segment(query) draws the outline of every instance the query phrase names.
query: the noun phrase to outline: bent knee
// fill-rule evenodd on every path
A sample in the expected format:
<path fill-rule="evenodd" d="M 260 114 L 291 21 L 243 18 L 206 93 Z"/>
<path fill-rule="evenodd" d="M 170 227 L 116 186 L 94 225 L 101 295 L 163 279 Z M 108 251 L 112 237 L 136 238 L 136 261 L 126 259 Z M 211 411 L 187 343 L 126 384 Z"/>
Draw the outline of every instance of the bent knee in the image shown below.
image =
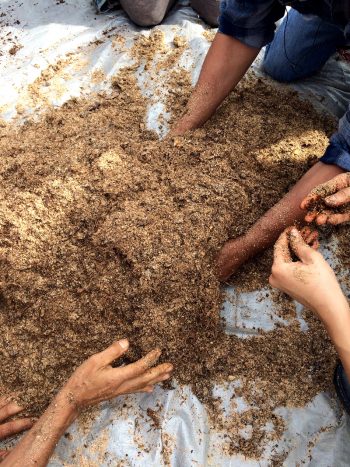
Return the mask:
<path fill-rule="evenodd" d="M 157 12 L 147 12 L 145 15 L 143 12 L 139 14 L 137 11 L 126 11 L 129 17 L 133 22 L 139 26 L 144 27 L 150 27 L 155 26 L 159 24 L 163 21 L 165 14 L 160 14 Z"/>
<path fill-rule="evenodd" d="M 162 22 L 168 10 L 174 2 L 174 0 L 158 0 L 150 5 L 148 1 L 141 1 L 137 2 L 128 0 L 121 0 L 121 4 L 123 8 L 133 22 L 138 25 L 144 27 L 149 27 L 158 25 Z"/>
<path fill-rule="evenodd" d="M 274 57 L 271 52 L 267 52 L 263 61 L 262 66 L 263 71 L 269 75 L 273 79 L 282 83 L 289 83 L 299 78 L 295 72 L 293 64 L 288 62 L 287 60 L 282 60 L 278 57 Z"/>
<path fill-rule="evenodd" d="M 309 69 L 307 65 L 304 60 L 296 60 L 296 64 L 291 60 L 284 54 L 275 53 L 275 51 L 267 49 L 262 65 L 263 71 L 267 74 L 273 79 L 279 82 L 284 83 L 290 83 L 300 79 L 302 79 L 312 75 L 314 71 Z"/>
<path fill-rule="evenodd" d="M 263 71 L 270 76 L 273 80 L 284 83 L 289 83 L 294 81 L 299 78 L 298 74 L 295 71 L 292 64 L 288 64 L 284 62 L 282 63 L 275 62 L 273 63 L 266 58 L 263 62 L 262 67 Z"/>
<path fill-rule="evenodd" d="M 218 27 L 218 19 L 220 12 L 220 2 L 217 0 L 191 0 L 191 6 L 205 22 L 212 26 Z"/>
<path fill-rule="evenodd" d="M 136 24 L 139 26 L 144 27 L 150 27 L 155 26 L 159 24 L 163 21 L 165 14 L 161 15 L 156 12 L 154 12 L 154 14 L 148 12 L 147 15 L 139 15 L 135 14 L 133 15 L 129 14 L 130 19 Z"/>

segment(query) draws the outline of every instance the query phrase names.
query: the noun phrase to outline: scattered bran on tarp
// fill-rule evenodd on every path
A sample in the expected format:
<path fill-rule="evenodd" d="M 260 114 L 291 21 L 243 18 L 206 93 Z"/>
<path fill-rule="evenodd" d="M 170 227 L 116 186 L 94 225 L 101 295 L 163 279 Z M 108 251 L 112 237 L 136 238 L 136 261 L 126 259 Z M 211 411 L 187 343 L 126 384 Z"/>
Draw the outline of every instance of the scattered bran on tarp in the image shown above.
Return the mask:
<path fill-rule="evenodd" d="M 0 342 L 1 366 L 0 383 L 5 393 L 15 391 L 32 412 L 39 413 L 76 367 L 92 354 L 103 349 L 115 339 L 128 337 L 132 346 L 124 362 L 133 361 L 155 346 L 163 348 L 162 360 L 174 362 L 174 376 L 181 384 L 188 384 L 214 415 L 216 426 L 227 431 L 227 449 L 250 456 L 259 456 L 266 442 L 281 435 L 284 423 L 273 411 L 280 405 L 303 406 L 321 391 L 329 387 L 336 356 L 322 326 L 310 313 L 305 313 L 310 330 L 302 333 L 298 321 L 246 340 L 226 335 L 220 317 L 223 295 L 213 270 L 215 254 L 228 237 L 240 235 L 285 193 L 325 149 L 333 124 L 313 111 L 309 103 L 300 101 L 295 94 L 277 89 L 261 80 L 247 80 L 233 92 L 216 114 L 203 128 L 184 137 L 162 141 L 145 129 L 144 121 L 147 103 L 139 91 L 132 70 L 125 69 L 114 80 L 112 93 L 68 102 L 58 109 L 49 111 L 37 122 L 29 120 L 22 126 L 2 125 L 0 129 L 0 283 L 1 329 Z M 234 394 L 243 396 L 249 406 L 247 411 L 228 420 L 218 415 L 211 393 L 214 383 L 229 381 L 229 377 L 242 381 Z M 249 286 L 244 277 L 254 277 L 254 288 L 265 287 L 272 260 L 268 253 L 249 265 L 235 280 Z M 175 113 L 184 110 L 174 103 L 190 92 L 189 81 L 182 79 L 172 96 Z M 252 424 L 252 437 L 242 438 L 239 427 Z M 270 434 L 264 428 L 267 421 L 272 421 L 275 428 Z M 290 310 L 290 303 L 280 300 L 278 306 Z"/>

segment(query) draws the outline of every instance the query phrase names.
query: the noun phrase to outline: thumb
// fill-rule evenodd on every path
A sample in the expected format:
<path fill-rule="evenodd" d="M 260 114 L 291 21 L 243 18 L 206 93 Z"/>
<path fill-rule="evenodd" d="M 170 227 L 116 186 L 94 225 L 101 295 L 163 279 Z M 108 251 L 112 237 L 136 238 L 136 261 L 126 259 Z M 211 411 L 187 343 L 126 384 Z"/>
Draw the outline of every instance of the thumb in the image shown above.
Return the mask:
<path fill-rule="evenodd" d="M 106 349 L 98 354 L 97 354 L 100 360 L 102 365 L 106 366 L 110 364 L 115 360 L 121 356 L 127 351 L 129 347 L 129 343 L 127 339 L 122 339 L 124 340 L 117 341 L 115 342 Z"/>
<path fill-rule="evenodd" d="M 313 249 L 306 244 L 302 236 L 296 228 L 292 228 L 290 232 L 290 244 L 293 251 L 299 259 L 303 262 L 308 264 L 312 262 L 312 255 L 315 253 Z"/>
<path fill-rule="evenodd" d="M 346 203 L 350 203 L 350 187 L 349 187 L 339 191 L 333 195 L 329 196 L 325 199 L 325 203 L 329 206 L 331 207 L 335 207 L 340 206 Z"/>
<path fill-rule="evenodd" d="M 274 248 L 274 265 L 290 262 L 292 261 L 289 248 L 289 238 L 290 228 L 287 228 L 280 236 L 276 242 Z"/>

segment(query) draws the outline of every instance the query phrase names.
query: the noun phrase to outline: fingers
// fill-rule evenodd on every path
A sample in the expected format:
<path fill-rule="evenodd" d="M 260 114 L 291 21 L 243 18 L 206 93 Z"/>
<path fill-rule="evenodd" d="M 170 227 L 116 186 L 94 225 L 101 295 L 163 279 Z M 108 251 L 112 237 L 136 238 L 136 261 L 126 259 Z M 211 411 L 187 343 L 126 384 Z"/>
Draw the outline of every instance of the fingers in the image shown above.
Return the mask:
<path fill-rule="evenodd" d="M 1 409 L 0 410 L 0 423 L 10 417 L 19 413 L 23 410 L 23 408 L 19 406 L 16 402 L 12 401 L 6 403 L 6 405 L 3 405 Z"/>
<path fill-rule="evenodd" d="M 339 191 L 333 195 L 329 196 L 325 198 L 325 202 L 328 206 L 333 207 L 338 207 L 350 202 L 350 186 Z"/>
<path fill-rule="evenodd" d="M 315 193 L 314 192 L 313 194 L 314 190 L 312 190 L 309 195 L 306 196 L 301 203 L 300 208 L 304 210 L 306 210 L 308 209 L 314 204 L 321 199 L 321 196 L 319 194 Z"/>
<path fill-rule="evenodd" d="M 154 388 L 154 386 L 152 385 L 148 385 L 150 386 L 147 386 L 143 388 L 142 388 L 137 392 L 142 392 L 149 393 L 153 392 Z"/>
<path fill-rule="evenodd" d="M 152 393 L 154 389 L 154 387 L 153 385 L 149 385 L 142 388 L 138 389 L 137 389 L 130 391 L 126 391 L 121 393 L 120 395 L 123 395 L 132 393 L 136 394 L 137 393 Z"/>
<path fill-rule="evenodd" d="M 144 391 L 144 389 L 166 380 L 170 378 L 173 370 L 173 366 L 169 363 L 165 363 L 153 368 L 149 369 L 139 376 L 126 381 L 119 387 L 120 394 L 124 394 L 126 393 Z"/>
<path fill-rule="evenodd" d="M 106 366 L 110 364 L 115 360 L 122 356 L 128 349 L 129 347 L 129 343 L 127 339 L 122 339 L 124 340 L 117 341 L 113 343 L 113 344 L 103 351 L 95 355 L 95 356 L 101 363 L 101 365 Z"/>
<path fill-rule="evenodd" d="M 330 215 L 332 215 L 332 212 L 328 210 L 325 210 L 318 214 L 315 220 L 316 224 L 319 225 L 325 225 L 327 222 Z"/>
<path fill-rule="evenodd" d="M 344 223 L 350 221 L 350 211 L 349 213 L 337 214 L 332 214 L 328 216 L 327 222 L 332 225 L 336 225 Z"/>
<path fill-rule="evenodd" d="M 319 246 L 318 236 L 318 232 L 307 226 L 299 232 L 296 228 L 292 227 L 287 228 L 280 236 L 275 245 L 274 250 L 274 265 L 277 267 L 282 264 L 292 262 L 292 259 L 289 244 L 298 257 L 303 260 L 302 256 L 304 252 L 304 262 L 308 261 L 309 255 L 309 249 L 308 244 L 313 249 L 317 250 Z M 296 236 L 291 235 L 295 230 Z"/>
<path fill-rule="evenodd" d="M 160 349 L 155 349 L 147 354 L 146 356 L 134 363 L 128 365 L 124 367 L 118 369 L 122 373 L 124 378 L 127 379 L 134 378 L 141 375 L 143 373 L 148 369 L 155 365 L 159 358 L 161 354 Z"/>
<path fill-rule="evenodd" d="M 315 220 L 316 224 L 321 226 L 327 224 L 336 225 L 344 223 L 350 221 L 350 212 L 348 213 L 333 213 L 333 212 L 329 210 L 324 210 L 326 211 L 322 211 L 322 213 L 318 214 Z"/>
<path fill-rule="evenodd" d="M 24 419 L 20 419 L 8 422 L 0 425 L 0 440 L 4 439 L 8 437 L 13 436 L 32 427 L 33 423 L 31 419 L 25 418 Z"/>
<path fill-rule="evenodd" d="M 2 396 L 4 397 L 0 397 L 0 409 L 1 409 L 8 404 L 12 400 L 11 396 Z"/>
<path fill-rule="evenodd" d="M 328 182 L 334 190 L 333 192 L 334 193 L 350 187 L 350 172 L 349 172 L 338 175 L 334 178 Z M 332 193 L 329 193 L 330 196 Z M 335 189 L 334 187 L 335 184 Z"/>
<path fill-rule="evenodd" d="M 293 251 L 299 259 L 303 262 L 308 264 L 312 262 L 312 258 L 313 250 L 305 242 L 301 234 L 296 228 L 292 228 L 289 235 L 290 239 L 290 244 Z"/>
<path fill-rule="evenodd" d="M 173 367 L 170 363 L 166 363 L 150 369 L 140 376 L 133 379 L 129 382 L 136 388 L 141 388 L 149 385 L 153 385 L 170 378 Z"/>
<path fill-rule="evenodd" d="M 335 225 L 340 223 L 347 222 L 349 217 L 350 213 L 338 214 L 334 214 L 332 211 L 328 210 L 324 210 L 320 212 L 309 212 L 305 217 L 305 221 L 309 223 L 313 222 L 314 221 L 318 226 L 324 225 L 328 223 Z M 329 221 L 331 220 L 329 219 L 334 219 L 334 223 Z M 342 217 L 337 217 L 337 216 L 341 216 Z M 335 218 L 333 217 L 336 216 Z"/>
<path fill-rule="evenodd" d="M 276 242 L 274 248 L 274 264 L 279 265 L 277 264 L 285 263 L 293 261 L 292 260 L 289 248 L 289 233 L 291 229 L 287 228 L 280 236 Z"/>
<path fill-rule="evenodd" d="M 309 211 L 304 218 L 306 222 L 311 223 L 316 219 L 319 214 L 319 212 L 317 211 Z"/>
<path fill-rule="evenodd" d="M 332 195 L 341 190 L 350 186 L 350 173 L 345 173 L 337 176 L 331 180 L 314 188 L 309 194 L 301 203 L 301 209 L 308 209 L 316 202 L 321 199 L 327 198 Z"/>
<path fill-rule="evenodd" d="M 318 232 L 315 232 L 314 235 L 314 239 L 312 241 L 308 242 L 309 246 L 314 250 L 318 250 L 320 246 L 319 240 L 318 237 Z"/>
<path fill-rule="evenodd" d="M 307 244 L 312 248 L 317 250 L 319 248 L 319 244 L 318 237 L 319 235 L 317 231 L 312 229 L 308 226 L 304 226 L 300 231 L 301 235 L 306 243 Z"/>
<path fill-rule="evenodd" d="M 0 425 L 0 440 L 19 433 L 32 427 L 33 423 L 31 419 L 25 418 L 24 419 L 14 420 Z M 21 412 L 24 409 L 15 402 L 16 401 L 9 400 L 9 398 L 4 397 L 0 399 L 0 423 L 7 419 Z"/>

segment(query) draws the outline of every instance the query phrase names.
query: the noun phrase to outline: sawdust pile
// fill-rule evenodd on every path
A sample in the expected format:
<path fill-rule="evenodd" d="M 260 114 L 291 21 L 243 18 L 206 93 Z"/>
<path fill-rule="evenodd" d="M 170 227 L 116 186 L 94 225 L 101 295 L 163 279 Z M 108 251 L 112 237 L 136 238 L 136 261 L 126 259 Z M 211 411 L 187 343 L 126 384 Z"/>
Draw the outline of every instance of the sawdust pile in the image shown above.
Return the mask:
<path fill-rule="evenodd" d="M 235 389 L 236 396 L 241 391 L 251 408 L 237 417 L 227 434 L 227 449 L 258 455 L 266 441 L 280 435 L 283 423 L 272 411 L 280 404 L 302 405 L 330 383 L 334 352 L 320 324 L 308 314 L 309 332 L 301 333 L 298 322 L 249 340 L 226 336 L 219 316 L 223 297 L 213 271 L 213 257 L 227 237 L 241 234 L 285 193 L 305 171 L 313 159 L 323 153 L 332 126 L 293 94 L 280 91 L 259 80 L 248 80 L 235 91 L 206 126 L 184 138 L 159 142 L 153 133 L 144 130 L 144 119 L 147 103 L 139 92 L 131 71 L 125 70 L 115 80 L 112 94 L 83 101 L 70 101 L 60 109 L 50 111 L 38 122 L 29 121 L 20 127 L 0 127 L 1 160 L 0 165 L 0 323 L 1 385 L 4 392 L 17 391 L 33 412 L 39 413 L 79 363 L 117 338 L 129 337 L 132 348 L 128 356 L 131 361 L 155 346 L 163 348 L 163 359 L 174 362 L 176 380 L 190 385 L 202 400 L 209 401 L 213 382 L 241 379 L 241 385 Z M 188 80 L 183 79 L 172 93 L 173 100 L 189 93 Z M 260 264 L 260 284 L 263 285 L 270 263 L 265 257 Z M 247 423 L 252 425 L 252 438 L 244 439 L 238 430 Z M 267 432 L 264 426 L 268 420 L 274 423 L 275 431 Z M 282 300 L 282 305 L 291 312 L 292 304 Z M 216 416 L 219 424 L 227 423 Z"/>

